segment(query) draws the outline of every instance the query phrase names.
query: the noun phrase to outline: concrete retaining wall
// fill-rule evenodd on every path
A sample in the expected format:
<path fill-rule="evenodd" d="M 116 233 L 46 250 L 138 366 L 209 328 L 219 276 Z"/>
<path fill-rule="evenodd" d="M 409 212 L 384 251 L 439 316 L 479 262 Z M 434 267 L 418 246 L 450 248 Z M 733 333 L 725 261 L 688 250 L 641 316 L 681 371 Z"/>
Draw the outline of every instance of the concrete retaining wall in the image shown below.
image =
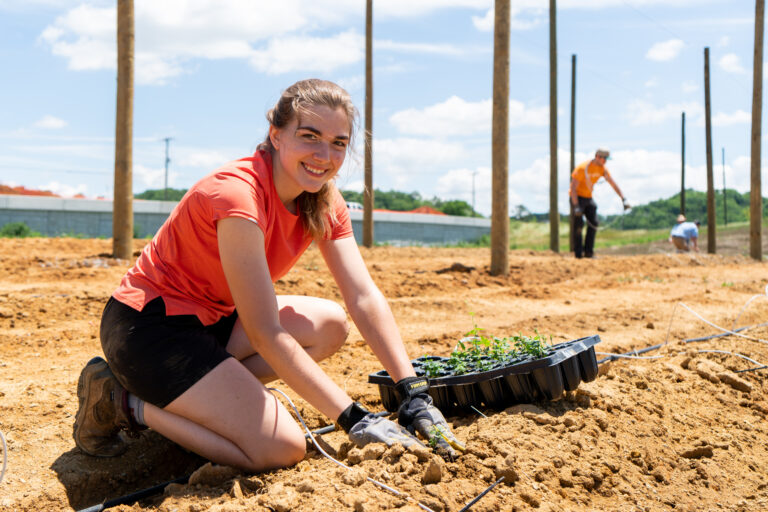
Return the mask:
<path fill-rule="evenodd" d="M 70 199 L 30 196 L 0 195 L 0 227 L 13 222 L 23 222 L 33 230 L 48 236 L 66 235 L 108 238 L 112 236 L 112 201 L 104 200 Z M 398 245 L 428 245 L 451 244 L 463 241 L 473 241 L 490 232 L 490 220 L 464 217 L 406 213 L 374 212 L 374 242 Z M 152 236 L 160 227 L 175 206 L 177 202 L 135 200 L 133 204 L 134 214 L 134 234 L 138 237 Z M 362 244 L 362 211 L 350 210 L 355 240 Z"/>

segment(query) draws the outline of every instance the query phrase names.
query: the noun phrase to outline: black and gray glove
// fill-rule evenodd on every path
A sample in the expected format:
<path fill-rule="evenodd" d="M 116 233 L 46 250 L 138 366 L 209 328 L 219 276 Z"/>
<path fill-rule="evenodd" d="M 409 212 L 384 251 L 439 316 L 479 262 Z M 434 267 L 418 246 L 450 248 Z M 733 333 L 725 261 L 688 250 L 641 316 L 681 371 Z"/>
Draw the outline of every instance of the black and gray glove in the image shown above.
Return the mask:
<path fill-rule="evenodd" d="M 410 432 L 419 434 L 428 440 L 430 446 L 434 447 L 439 454 L 450 460 L 454 460 L 457 456 L 456 450 L 465 451 L 465 446 L 455 437 L 443 415 L 433 404 L 433 400 L 428 393 L 429 386 L 426 377 L 408 377 L 398 381 L 395 387 L 397 391 L 403 398 L 398 411 L 398 422 Z"/>
<path fill-rule="evenodd" d="M 580 207 L 578 206 L 574 206 L 573 209 L 573 214 L 576 216 L 581 216 L 583 213 Z"/>
<path fill-rule="evenodd" d="M 407 448 L 412 445 L 419 445 L 424 446 L 417 438 L 401 426 L 383 417 L 379 417 L 365 409 L 361 404 L 354 402 L 338 418 L 337 422 L 349 436 L 350 440 L 354 442 L 359 448 L 371 443 L 384 443 L 388 446 L 398 443 Z"/>

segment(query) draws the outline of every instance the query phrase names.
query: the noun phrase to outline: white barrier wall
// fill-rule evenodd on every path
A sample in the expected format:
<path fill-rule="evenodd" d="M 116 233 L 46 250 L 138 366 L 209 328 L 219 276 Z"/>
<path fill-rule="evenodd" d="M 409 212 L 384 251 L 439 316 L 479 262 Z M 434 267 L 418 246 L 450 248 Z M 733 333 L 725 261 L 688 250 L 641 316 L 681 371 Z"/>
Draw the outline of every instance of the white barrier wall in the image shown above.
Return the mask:
<path fill-rule="evenodd" d="M 33 230 L 48 236 L 64 235 L 108 238 L 112 236 L 112 200 L 69 199 L 38 196 L 0 195 L 0 227 L 13 222 L 23 222 Z M 398 245 L 436 245 L 475 241 L 484 235 L 490 233 L 490 219 L 410 213 L 374 211 L 374 242 Z M 134 200 L 134 235 L 139 238 L 152 236 L 160 227 L 175 206 L 177 202 Z M 355 239 L 362 244 L 362 210 L 350 210 Z"/>

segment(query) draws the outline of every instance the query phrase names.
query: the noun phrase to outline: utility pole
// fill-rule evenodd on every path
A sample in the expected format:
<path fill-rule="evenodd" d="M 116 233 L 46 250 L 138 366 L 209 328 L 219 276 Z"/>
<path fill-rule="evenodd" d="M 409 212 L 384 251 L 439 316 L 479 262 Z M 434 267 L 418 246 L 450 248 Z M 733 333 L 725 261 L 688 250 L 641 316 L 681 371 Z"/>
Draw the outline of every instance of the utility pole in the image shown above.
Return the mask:
<path fill-rule="evenodd" d="M 478 173 L 478 171 L 476 170 L 472 172 L 472 206 L 473 216 L 475 212 L 475 178 Z"/>
<path fill-rule="evenodd" d="M 705 120 L 706 142 L 707 182 L 707 213 L 708 253 L 712 254 L 716 254 L 716 218 L 713 171 L 711 123 L 710 83 L 709 60 L 709 47 L 704 47 L 704 70 L 705 92 Z"/>
<path fill-rule="evenodd" d="M 557 124 L 557 58 L 556 27 L 556 0 L 549 0 L 549 29 L 550 99 L 550 207 L 549 211 L 550 231 L 550 249 L 555 253 L 559 252 L 559 220 L 558 199 Z"/>
<path fill-rule="evenodd" d="M 164 191 L 163 196 L 165 201 L 167 200 L 168 188 L 168 168 L 170 160 L 169 155 L 169 143 L 172 139 L 171 137 L 167 137 L 163 139 L 165 142 L 165 170 Z"/>
<path fill-rule="evenodd" d="M 576 55 L 572 53 L 571 94 L 571 107 L 570 130 L 570 160 L 569 175 L 575 167 L 575 114 L 576 92 Z M 573 213 L 573 205 L 570 196 L 570 182 L 569 185 L 568 199 L 569 209 L 569 251 L 572 252 L 574 248 L 575 217 Z"/>
<path fill-rule="evenodd" d="M 681 176 L 680 213 L 685 216 L 685 112 L 682 112 L 681 139 Z"/>
<path fill-rule="evenodd" d="M 363 202 L 363 245 L 369 248 L 373 246 L 374 236 L 373 230 L 374 226 L 373 221 L 374 194 L 372 172 L 372 47 L 372 0 L 366 0 L 366 47 L 365 92 L 365 122 L 364 145 L 364 179 Z"/>
<path fill-rule="evenodd" d="M 753 88 L 751 134 L 751 169 L 750 192 L 750 257 L 762 262 L 761 226 L 762 220 L 761 164 L 761 133 L 762 111 L 762 73 L 764 26 L 764 0 L 756 0 L 753 71 Z"/>
<path fill-rule="evenodd" d="M 116 107 L 115 156 L 113 210 L 113 256 L 122 259 L 130 259 L 133 252 L 133 211 L 132 178 L 133 81 L 134 43 L 134 9 L 133 0 L 117 0 L 117 84 Z"/>
<path fill-rule="evenodd" d="M 510 0 L 496 0 L 494 8 L 494 32 L 492 138 L 492 205 L 491 228 L 491 260 L 490 271 L 491 275 L 509 275 L 509 231 L 508 184 L 508 132 L 509 86 L 510 6 Z"/>
<path fill-rule="evenodd" d="M 725 167 L 724 146 L 722 149 L 722 164 L 723 184 L 724 216 L 724 225 L 728 226 L 727 225 L 727 203 L 726 186 Z"/>

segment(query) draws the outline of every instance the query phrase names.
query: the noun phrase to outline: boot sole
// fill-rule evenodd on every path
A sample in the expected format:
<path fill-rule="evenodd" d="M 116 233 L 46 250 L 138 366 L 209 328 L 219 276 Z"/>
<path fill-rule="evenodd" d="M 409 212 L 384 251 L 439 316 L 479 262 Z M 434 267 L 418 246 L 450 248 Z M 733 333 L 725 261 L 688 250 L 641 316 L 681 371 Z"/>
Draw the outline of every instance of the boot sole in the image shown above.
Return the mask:
<path fill-rule="evenodd" d="M 96 452 L 92 452 L 84 448 L 77 437 L 78 427 L 80 423 L 80 419 L 81 414 L 85 414 L 85 412 L 91 404 L 86 404 L 86 397 L 84 391 L 86 387 L 86 382 L 102 371 L 108 369 L 108 363 L 102 358 L 97 356 L 91 359 L 86 365 L 79 376 L 77 388 L 78 404 L 78 410 L 75 418 L 75 422 L 73 428 L 73 439 L 80 450 L 89 455 L 99 457 L 113 457 L 118 455 L 123 452 L 112 454 L 104 454 Z"/>

